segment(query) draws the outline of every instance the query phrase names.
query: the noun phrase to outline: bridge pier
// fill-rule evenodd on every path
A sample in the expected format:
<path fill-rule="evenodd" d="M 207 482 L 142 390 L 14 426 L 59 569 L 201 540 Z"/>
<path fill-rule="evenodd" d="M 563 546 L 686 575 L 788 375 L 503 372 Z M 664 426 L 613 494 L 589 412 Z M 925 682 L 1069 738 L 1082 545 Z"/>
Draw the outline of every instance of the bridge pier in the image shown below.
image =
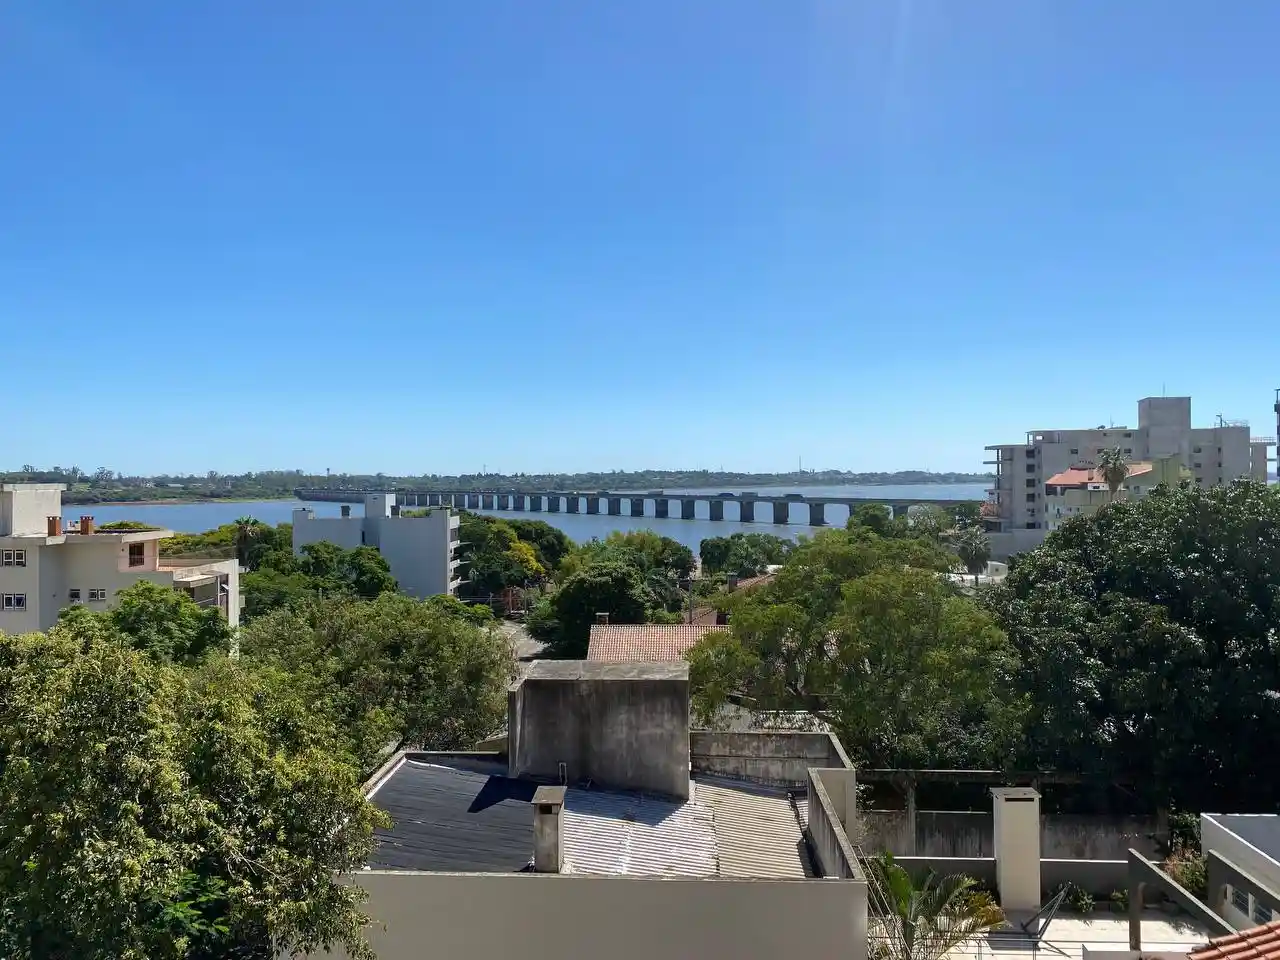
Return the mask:
<path fill-rule="evenodd" d="M 695 518 L 696 499 L 681 499 L 681 518 L 687 520 L 691 520 Z"/>
<path fill-rule="evenodd" d="M 607 503 L 607 509 L 608 515 L 615 516 L 620 516 L 622 499 L 618 497 L 609 497 Z"/>
<path fill-rule="evenodd" d="M 724 502 L 720 500 L 711 500 L 709 503 L 709 519 L 713 521 L 723 521 Z"/>
<path fill-rule="evenodd" d="M 469 493 L 465 498 L 468 509 L 480 509 L 480 495 L 475 493 Z"/>
<path fill-rule="evenodd" d="M 540 495 L 530 495 L 528 498 L 529 506 L 529 510 L 533 512 L 541 512 L 543 509 L 543 502 L 544 498 Z"/>
<path fill-rule="evenodd" d="M 568 513 L 578 514 L 580 511 L 581 502 L 579 496 L 575 495 L 566 497 L 566 509 Z"/>
<path fill-rule="evenodd" d="M 586 514 L 599 514 L 600 510 L 600 497 L 586 497 Z"/>
<path fill-rule="evenodd" d="M 487 509 L 494 509 L 495 505 L 495 499 L 493 494 L 482 494 L 480 498 L 482 508 Z"/>
<path fill-rule="evenodd" d="M 546 508 L 548 512 L 553 512 L 558 513 L 561 509 L 561 497 L 557 495 L 558 496 L 548 496 L 546 499 Z"/>
<path fill-rule="evenodd" d="M 786 501 L 774 501 L 772 505 L 773 509 L 773 522 L 776 524 L 787 524 L 789 521 L 789 514 L 790 502 Z"/>
<path fill-rule="evenodd" d="M 645 512 L 645 502 L 644 498 L 630 498 L 630 516 L 644 516 Z"/>
<path fill-rule="evenodd" d="M 808 504 L 810 517 L 809 522 L 811 526 L 821 526 L 826 525 L 825 512 L 825 503 L 819 502 L 811 502 Z"/>
<path fill-rule="evenodd" d="M 740 510 L 739 515 L 740 522 L 754 522 L 756 501 L 751 500 L 739 501 Z"/>
<path fill-rule="evenodd" d="M 655 498 L 655 518 L 668 518 L 669 514 L 669 500 L 665 498 Z"/>
<path fill-rule="evenodd" d="M 897 504 L 892 504 L 890 506 L 892 518 L 894 519 L 907 518 L 910 506 L 911 505 Z"/>

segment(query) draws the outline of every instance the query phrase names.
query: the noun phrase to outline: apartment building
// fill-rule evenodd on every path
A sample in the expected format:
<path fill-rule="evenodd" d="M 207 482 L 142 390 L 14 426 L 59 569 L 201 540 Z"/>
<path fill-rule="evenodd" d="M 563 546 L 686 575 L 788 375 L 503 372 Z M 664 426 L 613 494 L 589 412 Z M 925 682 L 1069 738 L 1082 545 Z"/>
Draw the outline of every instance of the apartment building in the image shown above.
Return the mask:
<path fill-rule="evenodd" d="M 1266 482 L 1271 448 L 1277 443 L 1274 437 L 1251 437 L 1248 422 L 1221 419 L 1210 427 L 1191 427 L 1191 397 L 1149 397 L 1138 401 L 1138 426 L 1100 426 L 1090 429 L 1028 431 L 1024 443 L 986 446 L 995 456 L 985 462 L 995 466 L 996 484 L 989 491 L 992 502 L 983 519 L 993 534 L 1039 530 L 1038 534 L 1016 534 L 1017 547 L 1034 546 L 1049 528 L 1046 484 L 1050 479 L 1070 469 L 1095 466 L 1101 450 L 1119 447 L 1131 461 L 1153 462 L 1168 459 L 1189 469 L 1191 483 L 1210 487 L 1244 477 Z"/>
<path fill-rule="evenodd" d="M 455 554 L 460 538 L 460 517 L 447 507 L 434 507 L 426 517 L 402 517 L 394 492 L 369 494 L 365 498 L 363 516 L 352 516 L 350 506 L 344 504 L 339 517 L 320 518 L 309 508 L 294 509 L 292 517 L 292 545 L 296 554 L 308 543 L 329 542 L 346 549 L 368 546 L 376 547 L 386 560 L 403 593 L 421 599 L 438 594 L 454 594 L 461 581 Z"/>
<path fill-rule="evenodd" d="M 63 527 L 61 497 L 64 484 L 0 483 L 0 633 L 18 633 L 47 630 L 56 623 L 60 610 L 72 604 L 85 604 L 94 610 L 111 608 L 117 593 L 143 579 L 183 591 L 199 605 L 219 608 L 232 626 L 238 625 L 240 604 L 239 565 L 235 559 L 163 557 L 159 555 L 159 541 L 174 534 L 171 530 L 100 530 L 89 514 Z"/>

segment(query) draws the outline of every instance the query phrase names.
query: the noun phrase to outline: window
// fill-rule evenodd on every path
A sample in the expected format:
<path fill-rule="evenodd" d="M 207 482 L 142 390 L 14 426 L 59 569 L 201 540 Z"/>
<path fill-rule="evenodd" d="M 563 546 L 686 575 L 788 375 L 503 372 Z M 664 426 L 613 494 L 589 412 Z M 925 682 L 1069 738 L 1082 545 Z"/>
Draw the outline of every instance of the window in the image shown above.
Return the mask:
<path fill-rule="evenodd" d="M 81 600 L 81 592 L 80 588 L 70 588 L 68 592 L 68 598 L 70 603 L 79 603 Z"/>
<path fill-rule="evenodd" d="M 1036 484 L 1036 480 L 1033 478 L 1027 478 L 1025 484 L 1027 488 L 1034 488 Z"/>
<path fill-rule="evenodd" d="M 1026 473 L 1036 473 L 1036 465 L 1032 463 L 1028 463 L 1026 466 Z"/>
<path fill-rule="evenodd" d="M 0 564 L 7 566 L 14 565 L 14 550 L 4 550 L 2 554 L 0 554 Z"/>
<path fill-rule="evenodd" d="M 1028 521 L 1025 526 L 1026 529 L 1037 529 L 1037 524 L 1033 521 Z"/>
<path fill-rule="evenodd" d="M 1255 923 L 1260 924 L 1271 923 L 1273 916 L 1273 910 L 1265 905 L 1260 903 L 1255 899 L 1254 903 L 1252 916 Z"/>
<path fill-rule="evenodd" d="M 1249 896 L 1247 892 L 1233 886 L 1230 888 L 1231 892 L 1231 905 L 1241 912 L 1247 915 L 1249 914 Z"/>
<path fill-rule="evenodd" d="M 1202 463 L 1197 461 L 1193 463 L 1193 467 L 1196 469 L 1201 469 L 1202 467 Z"/>
<path fill-rule="evenodd" d="M 1132 448 L 1124 448 L 1124 451 L 1123 449 L 1124 454 L 1128 455 L 1132 454 Z"/>
<path fill-rule="evenodd" d="M 88 597 L 89 601 L 106 601 L 106 592 L 105 588 L 90 588 Z"/>
<path fill-rule="evenodd" d="M 130 543 L 128 546 L 128 567 L 142 566 L 145 562 L 145 543 Z"/>
<path fill-rule="evenodd" d="M 0 555 L 0 565 L 7 566 L 26 566 L 26 552 L 23 548 L 16 550 L 4 550 Z"/>
<path fill-rule="evenodd" d="M 2 606 L 4 610 L 22 611 L 26 609 L 26 594 L 4 594 L 2 600 Z"/>
<path fill-rule="evenodd" d="M 1198 454 L 1202 452 L 1202 450 L 1201 446 L 1196 446 L 1193 450 L 1194 453 Z"/>
<path fill-rule="evenodd" d="M 1132 433 L 1130 432 L 1124 432 L 1123 434 L 1123 438 L 1128 439 L 1132 437 Z"/>
<path fill-rule="evenodd" d="M 1026 493 L 1026 501 L 1029 503 L 1034 503 L 1036 498 L 1036 493 Z"/>
<path fill-rule="evenodd" d="M 1078 455 L 1079 451 L 1078 448 L 1071 448 L 1069 452 L 1070 452 L 1071 455 Z"/>

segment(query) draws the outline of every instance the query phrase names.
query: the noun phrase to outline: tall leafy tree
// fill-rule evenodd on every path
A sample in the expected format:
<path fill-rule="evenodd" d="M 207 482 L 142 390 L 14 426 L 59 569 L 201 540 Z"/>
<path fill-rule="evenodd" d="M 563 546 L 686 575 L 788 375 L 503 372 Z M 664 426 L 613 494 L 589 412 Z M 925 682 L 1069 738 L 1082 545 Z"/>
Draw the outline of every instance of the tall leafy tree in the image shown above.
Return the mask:
<path fill-rule="evenodd" d="M 0 640 L 0 953 L 7 957 L 148 960 L 155 958 L 269 958 L 287 946 L 313 950 L 340 943 L 359 956 L 370 956 L 361 934 L 360 890 L 335 879 L 365 863 L 380 814 L 362 796 L 356 774 L 344 761 L 330 730 L 288 684 L 258 675 L 223 657 L 193 669 L 162 664 L 120 643 L 106 621 L 78 617 L 49 632 Z"/>
<path fill-rule="evenodd" d="M 464 749 L 493 734 L 505 715 L 507 686 L 512 678 L 513 664 L 509 645 L 496 629 L 483 627 L 441 605 L 386 592 L 367 602 L 340 597 L 276 611 L 249 624 L 241 632 L 241 658 L 290 672 L 310 693 L 308 698 L 330 710 L 361 763 L 369 766 L 390 740 L 430 749 Z"/>
<path fill-rule="evenodd" d="M 607 613 L 611 623 L 645 623 L 657 600 L 647 585 L 645 575 L 635 564 L 613 559 L 590 564 L 568 577 L 555 593 L 536 610 L 528 625 L 531 636 L 548 645 L 547 656 L 577 660 L 586 656 L 589 643 L 590 628 L 598 613 Z"/>
<path fill-rule="evenodd" d="M 980 575 L 986 568 L 992 554 L 990 540 L 982 530 L 975 526 L 970 526 L 961 531 L 954 541 L 955 550 L 966 571 L 975 577 L 975 586 Z"/>
<path fill-rule="evenodd" d="M 1159 488 L 1142 500 L 1119 501 L 1090 517 L 1073 518 L 1049 536 L 1040 548 L 1017 558 L 1004 582 L 983 598 L 1020 653 L 1018 686 L 1030 699 L 1021 763 L 1081 772 L 1129 784 L 1156 803 L 1203 810 L 1226 799 L 1237 809 L 1266 809 L 1280 804 L 1280 768 L 1256 762 L 1280 737 L 1280 658 L 1276 655 L 1275 624 L 1280 621 L 1280 492 L 1261 484 L 1241 482 L 1208 490 Z"/>
<path fill-rule="evenodd" d="M 864 528 L 847 531 L 824 531 L 795 550 L 771 585 L 730 598 L 730 631 L 708 635 L 689 653 L 695 712 L 710 723 L 726 700 L 738 695 L 763 708 L 801 710 L 833 726 L 859 761 L 886 766 L 945 766 L 1000 763 L 1006 760 L 1019 705 L 1004 695 L 1016 666 L 1010 645 L 990 617 L 938 575 L 952 563 L 947 553 L 921 539 L 884 539 Z"/>
<path fill-rule="evenodd" d="M 228 653 L 231 643 L 231 632 L 220 611 L 215 608 L 202 608 L 184 593 L 149 581 L 140 581 L 117 594 L 111 610 L 96 612 L 82 606 L 67 607 L 60 613 L 60 621 L 72 624 L 99 624 L 102 629 L 118 632 L 129 645 L 159 662 L 194 663 L 210 653 Z"/>

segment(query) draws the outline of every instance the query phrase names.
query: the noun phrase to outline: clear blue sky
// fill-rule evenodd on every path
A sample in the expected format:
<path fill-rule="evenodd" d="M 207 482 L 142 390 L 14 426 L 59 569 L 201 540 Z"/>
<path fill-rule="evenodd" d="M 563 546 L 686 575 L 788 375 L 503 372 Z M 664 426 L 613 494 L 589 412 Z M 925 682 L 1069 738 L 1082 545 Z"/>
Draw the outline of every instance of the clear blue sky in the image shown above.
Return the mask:
<path fill-rule="evenodd" d="M 986 443 L 1017 440 L 1027 428 L 1134 422 L 1139 396 L 1191 393 L 1197 422 L 1221 412 L 1270 435 L 1280 340 L 1280 4 L 1270 0 L 883 0 L 643 0 L 413 0 L 7 1 L 0 5 L 0 329 L 4 334 L 5 461 L 138 471 L 285 468 L 407 472 L 685 467 L 790 469 L 802 454 L 806 467 L 978 469 Z"/>

